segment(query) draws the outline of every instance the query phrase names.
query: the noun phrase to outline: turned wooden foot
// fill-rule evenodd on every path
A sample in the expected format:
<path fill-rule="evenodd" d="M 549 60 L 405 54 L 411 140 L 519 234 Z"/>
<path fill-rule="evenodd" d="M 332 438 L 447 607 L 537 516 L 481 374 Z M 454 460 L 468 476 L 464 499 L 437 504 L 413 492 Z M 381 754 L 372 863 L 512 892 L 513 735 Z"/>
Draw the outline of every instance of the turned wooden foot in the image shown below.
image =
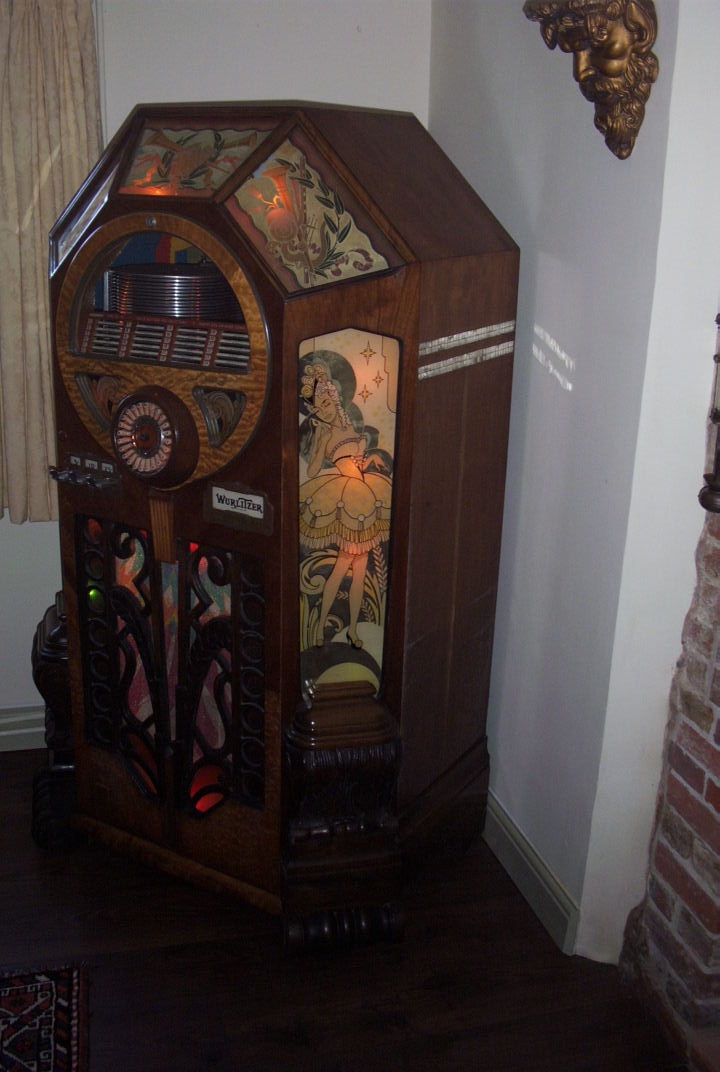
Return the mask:
<path fill-rule="evenodd" d="M 337 951 L 357 946 L 370 945 L 377 941 L 400 941 L 404 933 L 404 913 L 401 905 L 397 903 L 389 903 L 379 906 L 368 906 L 320 911 L 305 917 L 286 916 L 284 922 L 284 935 L 286 952 L 297 955 L 320 951 Z"/>

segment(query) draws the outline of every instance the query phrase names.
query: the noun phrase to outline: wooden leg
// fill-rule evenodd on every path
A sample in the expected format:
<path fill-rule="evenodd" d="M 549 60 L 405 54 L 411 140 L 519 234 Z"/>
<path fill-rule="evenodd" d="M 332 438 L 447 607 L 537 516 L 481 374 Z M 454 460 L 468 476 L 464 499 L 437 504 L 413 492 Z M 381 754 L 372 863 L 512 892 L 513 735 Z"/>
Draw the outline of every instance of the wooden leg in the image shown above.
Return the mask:
<path fill-rule="evenodd" d="M 45 737 L 48 750 L 48 767 L 37 773 L 33 781 L 32 835 L 37 844 L 46 849 L 69 849 L 79 842 L 80 836 L 71 826 L 70 819 L 76 808 L 76 791 L 67 652 L 66 624 L 62 593 L 56 595 L 55 603 L 48 608 L 36 631 L 31 655 L 33 679 L 45 703 Z"/>

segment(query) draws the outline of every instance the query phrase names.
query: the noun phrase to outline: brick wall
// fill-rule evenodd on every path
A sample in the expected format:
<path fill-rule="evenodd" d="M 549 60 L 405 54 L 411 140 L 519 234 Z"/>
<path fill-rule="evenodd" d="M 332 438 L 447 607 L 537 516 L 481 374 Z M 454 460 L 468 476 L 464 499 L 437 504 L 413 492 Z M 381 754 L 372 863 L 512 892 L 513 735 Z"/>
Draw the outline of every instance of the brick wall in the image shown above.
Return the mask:
<path fill-rule="evenodd" d="M 651 1000 L 671 1031 L 686 1049 L 690 1067 L 706 1072 L 720 1072 L 720 515 L 708 513 L 697 551 L 697 585 L 682 633 L 682 652 L 672 684 L 664 763 L 654 831 L 650 848 L 648 880 L 645 899 L 629 916 L 620 966 Z"/>

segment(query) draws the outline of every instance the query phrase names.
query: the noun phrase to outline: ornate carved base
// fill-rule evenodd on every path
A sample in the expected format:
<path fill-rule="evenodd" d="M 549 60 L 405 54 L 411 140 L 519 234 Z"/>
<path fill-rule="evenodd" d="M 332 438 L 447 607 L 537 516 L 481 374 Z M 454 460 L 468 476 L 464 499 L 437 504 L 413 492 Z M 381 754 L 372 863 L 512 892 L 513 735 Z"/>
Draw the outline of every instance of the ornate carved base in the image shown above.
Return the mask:
<path fill-rule="evenodd" d="M 35 633 L 31 656 L 33 680 L 45 703 L 45 738 L 48 751 L 48 768 L 39 772 L 33 780 L 32 814 L 32 835 L 37 844 L 46 849 L 59 850 L 72 848 L 82 837 L 70 824 L 70 819 L 76 808 L 76 793 L 67 647 L 66 623 L 62 593 L 57 592 L 54 604 L 47 609 Z"/>
<path fill-rule="evenodd" d="M 400 743 L 397 725 L 387 709 L 376 700 L 371 684 L 360 683 L 352 685 L 327 686 L 318 691 L 311 708 L 299 711 L 286 736 L 285 760 L 290 782 L 289 840 L 292 844 L 311 838 L 366 833 L 384 829 L 395 831 L 397 827 L 395 798 L 400 758 Z"/>
<path fill-rule="evenodd" d="M 54 769 L 72 767 L 74 760 L 67 648 L 66 622 L 62 592 L 57 592 L 54 604 L 48 607 L 35 632 L 31 656 L 33 680 L 45 703 L 45 738 L 49 753 L 50 766 Z"/>
<path fill-rule="evenodd" d="M 312 707 L 299 711 L 286 736 L 285 757 L 290 789 L 288 829 L 283 865 L 283 902 L 286 915 L 286 945 L 290 952 L 302 952 L 319 948 L 341 948 L 382 938 L 396 940 L 402 935 L 402 913 L 397 903 L 402 871 L 397 835 L 396 790 L 400 759 L 400 743 L 397 725 L 386 707 L 376 699 L 371 684 L 321 686 L 314 697 Z"/>

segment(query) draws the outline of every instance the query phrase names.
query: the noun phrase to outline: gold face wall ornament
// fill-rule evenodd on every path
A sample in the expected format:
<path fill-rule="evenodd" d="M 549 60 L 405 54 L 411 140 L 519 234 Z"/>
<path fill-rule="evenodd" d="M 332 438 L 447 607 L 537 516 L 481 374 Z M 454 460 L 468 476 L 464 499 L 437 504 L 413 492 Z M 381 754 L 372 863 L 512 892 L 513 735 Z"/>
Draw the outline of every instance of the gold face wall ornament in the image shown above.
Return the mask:
<path fill-rule="evenodd" d="M 652 0 L 526 0 L 523 10 L 528 19 L 538 22 L 546 46 L 573 53 L 573 73 L 584 97 L 595 104 L 595 125 L 604 136 L 608 148 L 621 160 L 631 155 L 645 112 L 645 105 L 659 70 L 658 60 L 651 50 L 657 35 L 657 16 Z"/>

